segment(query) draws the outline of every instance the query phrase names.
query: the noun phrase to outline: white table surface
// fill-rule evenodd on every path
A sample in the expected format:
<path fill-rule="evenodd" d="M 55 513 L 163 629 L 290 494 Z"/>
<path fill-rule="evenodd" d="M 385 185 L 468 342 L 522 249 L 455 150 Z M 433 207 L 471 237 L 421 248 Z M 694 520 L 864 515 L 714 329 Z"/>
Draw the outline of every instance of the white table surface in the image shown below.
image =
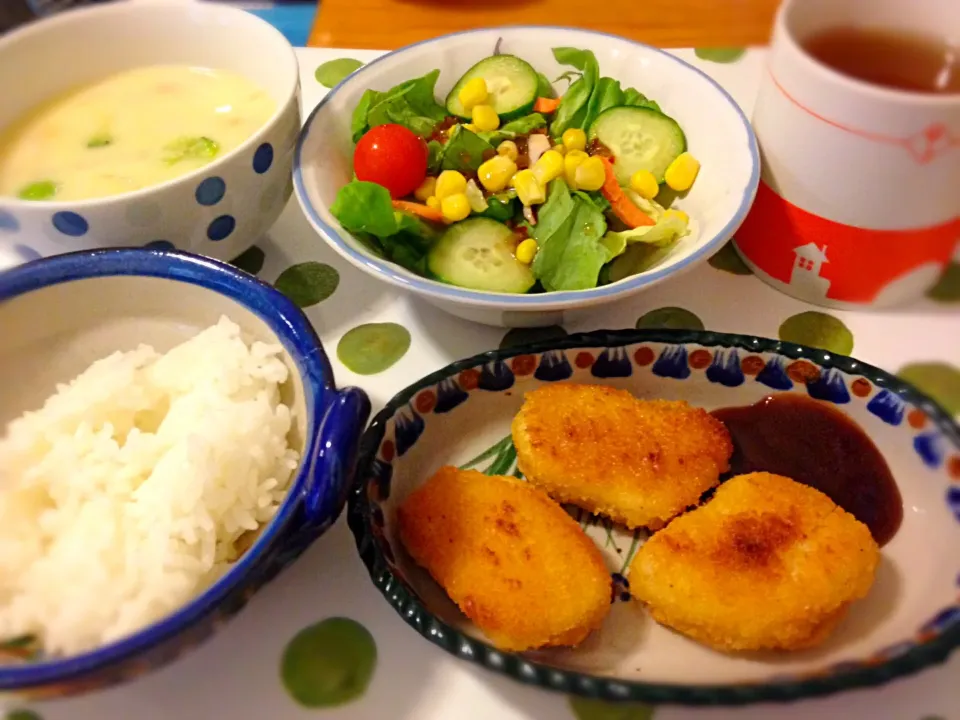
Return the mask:
<path fill-rule="evenodd" d="M 177 662 L 129 684 L 77 699 L 32 704 L 27 708 L 46 720 L 165 720 L 169 718 L 233 720 L 295 720 L 300 717 L 345 720 L 575 720 L 566 696 L 528 687 L 455 659 L 418 636 L 391 608 L 371 583 L 343 518 L 296 563 L 255 597 L 246 610 L 209 642 Z M 458 358 L 498 346 L 505 331 L 465 323 L 370 279 L 343 261 L 312 232 L 294 199 L 274 228 L 259 245 L 266 256 L 259 276 L 271 282 L 291 266 L 311 261 L 331 266 L 340 277 L 335 293 L 305 310 L 325 343 L 339 385 L 359 385 L 370 394 L 375 411 L 402 387 Z M 706 263 L 676 281 L 663 284 L 566 330 L 633 327 L 639 315 L 662 306 L 681 306 L 695 313 L 708 329 L 776 337 L 781 323 L 790 316 L 813 308 L 776 292 L 752 276 L 729 273 Z M 873 720 L 960 720 L 960 656 L 959 652 L 946 664 L 878 689 L 862 690 L 794 704 L 725 709 L 693 709 L 671 706 L 652 709 L 655 720 L 732 720 L 866 718 Z M 360 700 L 333 710 L 304 710 L 291 699 L 280 680 L 279 662 L 286 643 L 302 628 L 330 616 L 347 616 L 367 627 L 377 643 L 378 661 L 373 681 Z M 853 333 L 855 357 L 895 372 L 912 362 L 938 361 L 955 368 L 960 364 L 960 303 L 926 300 L 913 307 L 886 314 L 831 312 Z M 396 364 L 375 376 L 356 376 L 336 359 L 336 345 L 345 332 L 360 324 L 387 321 L 401 324 L 413 335 L 410 349 Z M 763 62 L 763 50 L 751 50 L 733 64 L 702 61 L 690 49 L 676 53 L 704 69 L 724 85 L 749 113 Z M 315 69 L 327 60 L 348 56 L 367 62 L 381 53 L 368 51 L 299 49 L 305 113 L 327 92 L 314 78 Z"/>

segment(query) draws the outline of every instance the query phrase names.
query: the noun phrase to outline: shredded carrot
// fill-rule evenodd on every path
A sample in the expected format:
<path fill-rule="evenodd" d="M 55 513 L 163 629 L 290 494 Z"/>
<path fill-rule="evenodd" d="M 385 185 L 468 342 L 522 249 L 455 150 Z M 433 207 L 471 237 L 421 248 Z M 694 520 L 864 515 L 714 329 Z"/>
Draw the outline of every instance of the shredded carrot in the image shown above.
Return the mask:
<path fill-rule="evenodd" d="M 555 112 L 561 101 L 561 98 L 538 97 L 535 102 L 533 109 L 535 112 L 540 113 L 549 114 Z"/>
<path fill-rule="evenodd" d="M 655 221 L 644 212 L 632 201 L 625 194 L 617 181 L 613 166 L 608 158 L 600 156 L 605 168 L 605 181 L 600 191 L 610 203 L 612 212 L 627 226 L 632 229 L 637 227 L 654 225 Z"/>
<path fill-rule="evenodd" d="M 397 200 L 393 200 L 392 204 L 395 210 L 409 213 L 428 221 L 442 223 L 444 220 L 442 213 L 438 210 L 431 208 L 424 204 L 409 201 Z"/>

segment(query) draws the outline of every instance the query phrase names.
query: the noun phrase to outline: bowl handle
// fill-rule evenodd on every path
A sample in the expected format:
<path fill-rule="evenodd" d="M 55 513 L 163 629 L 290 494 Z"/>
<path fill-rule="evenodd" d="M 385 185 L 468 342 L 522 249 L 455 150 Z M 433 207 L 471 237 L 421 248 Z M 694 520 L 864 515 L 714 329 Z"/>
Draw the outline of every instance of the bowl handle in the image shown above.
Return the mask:
<path fill-rule="evenodd" d="M 371 410 L 371 405 L 366 393 L 358 388 L 346 388 L 339 391 L 329 390 L 336 395 L 325 412 L 318 432 L 318 449 L 311 473 L 304 490 L 303 504 L 307 525 L 322 531 L 336 520 L 343 506 L 355 463 L 358 444 Z"/>

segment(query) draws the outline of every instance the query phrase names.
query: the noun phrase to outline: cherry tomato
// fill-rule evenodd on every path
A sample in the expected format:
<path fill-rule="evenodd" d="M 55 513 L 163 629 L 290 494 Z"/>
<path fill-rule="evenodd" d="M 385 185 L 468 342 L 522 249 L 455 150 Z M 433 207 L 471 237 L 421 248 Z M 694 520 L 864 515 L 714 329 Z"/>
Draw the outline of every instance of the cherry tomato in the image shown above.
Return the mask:
<path fill-rule="evenodd" d="M 424 141 L 407 128 L 396 124 L 386 124 L 371 128 L 358 142 L 354 154 L 354 171 L 359 180 L 377 183 L 387 189 L 393 198 L 400 198 L 413 193 L 425 179 L 427 167 L 428 151 Z"/>

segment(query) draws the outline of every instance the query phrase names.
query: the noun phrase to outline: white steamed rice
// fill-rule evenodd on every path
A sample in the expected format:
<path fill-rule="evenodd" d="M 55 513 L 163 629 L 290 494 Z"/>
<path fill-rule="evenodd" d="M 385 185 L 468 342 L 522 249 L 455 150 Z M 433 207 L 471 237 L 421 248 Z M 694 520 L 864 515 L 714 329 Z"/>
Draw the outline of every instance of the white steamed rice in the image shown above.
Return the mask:
<path fill-rule="evenodd" d="M 280 401 L 280 386 L 289 376 L 278 345 L 244 342 L 239 328 L 225 317 L 216 324 L 163 355 L 147 346 L 101 359 L 68 384 L 60 386 L 39 411 L 28 412 L 10 423 L 0 441 L 0 640 L 29 634 L 36 636 L 47 653 L 74 654 L 126 636 L 177 609 L 220 576 L 238 555 L 237 538 L 271 520 L 283 498 L 299 456 L 287 443 L 293 420 L 291 409 Z"/>

